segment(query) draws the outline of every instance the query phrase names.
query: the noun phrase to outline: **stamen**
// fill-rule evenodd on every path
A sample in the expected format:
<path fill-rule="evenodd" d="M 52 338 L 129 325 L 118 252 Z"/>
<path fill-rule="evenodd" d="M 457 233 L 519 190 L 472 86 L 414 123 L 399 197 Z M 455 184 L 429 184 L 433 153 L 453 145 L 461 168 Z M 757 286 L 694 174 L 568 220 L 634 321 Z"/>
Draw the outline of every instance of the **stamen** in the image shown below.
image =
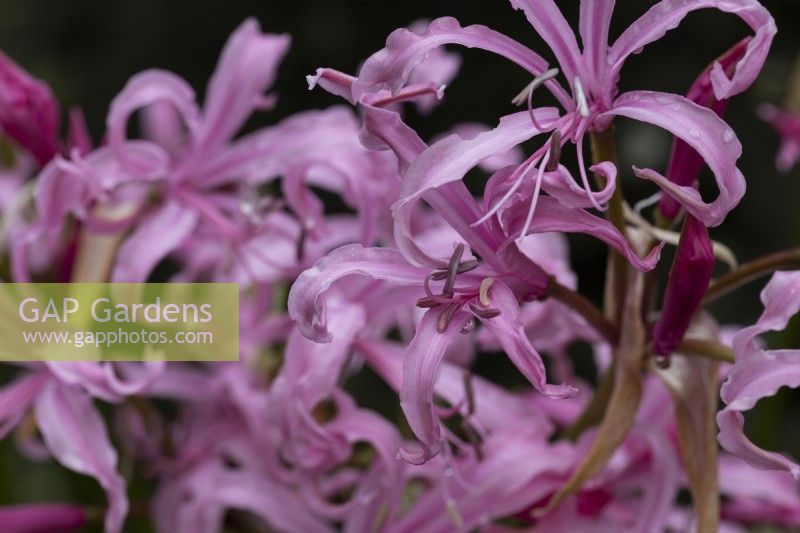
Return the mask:
<path fill-rule="evenodd" d="M 479 290 L 479 299 L 481 303 L 485 308 L 491 305 L 491 302 L 489 298 L 488 292 L 494 282 L 494 278 L 489 277 L 482 280 Z"/>
<path fill-rule="evenodd" d="M 547 172 L 552 172 L 557 170 L 560 162 L 561 150 L 561 133 L 559 129 L 553 130 L 550 140 L 550 146 L 548 160 L 544 167 Z"/>
<path fill-rule="evenodd" d="M 458 270 L 464 250 L 464 246 L 463 243 L 459 243 L 456 247 L 450 259 L 447 270 L 447 277 L 441 294 L 450 298 L 454 292 L 453 290 L 458 272 Z"/>
<path fill-rule="evenodd" d="M 470 260 L 460 263 L 457 270 L 457 274 L 461 274 L 473 270 L 479 266 L 479 260 Z M 438 281 L 446 279 L 448 276 L 448 271 L 438 271 L 433 273 L 429 278 L 433 281 Z"/>
<path fill-rule="evenodd" d="M 471 228 L 482 224 L 489 220 L 509 199 L 523 183 L 524 179 L 528 172 L 539 160 L 538 158 L 532 158 L 528 163 L 524 163 L 517 168 L 524 168 L 512 186 L 494 206 L 484 215 L 475 222 L 471 224 Z"/>
<path fill-rule="evenodd" d="M 528 213 L 519 238 L 520 240 L 526 236 L 532 220 L 541 190 L 541 185 L 543 178 L 544 170 L 548 163 L 549 162 L 550 152 L 546 152 L 543 160 L 539 167 L 535 183 L 534 190 Z"/>
<path fill-rule="evenodd" d="M 523 90 L 512 99 L 512 104 L 519 106 L 526 100 L 528 95 L 532 93 L 547 81 L 557 76 L 560 71 L 556 68 L 552 68 L 535 77 Z"/>
<path fill-rule="evenodd" d="M 520 105 L 524 102 L 527 102 L 527 107 L 530 118 L 533 125 L 538 131 L 543 131 L 544 129 L 538 122 L 533 111 L 532 100 L 533 93 L 541 86 L 549 80 L 557 76 L 559 72 L 558 68 L 553 68 L 535 77 L 533 81 L 527 86 L 516 96 L 512 100 L 513 105 Z"/>
<path fill-rule="evenodd" d="M 573 83 L 574 89 L 574 94 L 576 101 L 578 113 L 584 118 L 588 118 L 590 114 L 588 102 L 580 78 L 576 76 Z"/>
<path fill-rule="evenodd" d="M 454 315 L 460 307 L 462 305 L 459 303 L 452 303 L 445 309 L 439 317 L 437 324 L 437 331 L 440 333 L 444 333 L 449 325 Z"/>
<path fill-rule="evenodd" d="M 416 302 L 416 306 L 420 308 L 434 308 L 442 304 L 436 300 L 432 297 L 423 297 Z"/>

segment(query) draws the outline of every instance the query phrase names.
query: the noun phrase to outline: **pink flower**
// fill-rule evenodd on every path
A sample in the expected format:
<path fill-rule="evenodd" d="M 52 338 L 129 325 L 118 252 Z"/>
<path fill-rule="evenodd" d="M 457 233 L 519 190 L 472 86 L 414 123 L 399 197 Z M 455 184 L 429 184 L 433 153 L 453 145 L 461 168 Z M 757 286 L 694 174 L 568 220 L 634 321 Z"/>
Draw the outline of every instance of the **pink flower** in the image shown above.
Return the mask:
<path fill-rule="evenodd" d="M 771 470 L 784 470 L 790 472 L 796 479 L 800 479 L 800 467 L 792 460 L 777 453 L 763 450 L 751 442 L 744 434 L 744 417 L 742 413 L 752 408 L 762 398 L 773 395 L 783 386 L 795 388 L 800 387 L 800 350 L 769 350 L 762 348 L 756 336 L 769 331 L 779 331 L 785 328 L 790 318 L 800 311 L 800 271 L 776 272 L 761 294 L 764 311 L 755 324 L 742 330 L 733 337 L 733 348 L 737 361 L 731 368 L 721 390 L 721 397 L 727 406 L 717 414 L 717 422 L 720 430 L 718 440 L 724 449 L 741 458 L 755 468 Z"/>
<path fill-rule="evenodd" d="M 778 108 L 772 105 L 766 104 L 759 108 L 759 115 L 774 128 L 780 139 L 780 148 L 776 156 L 776 166 L 782 172 L 788 172 L 796 163 L 800 157 L 800 115 L 794 111 Z"/>
<path fill-rule="evenodd" d="M 528 176 L 535 176 L 536 184 L 541 183 L 547 155 L 568 140 L 577 144 L 581 180 L 594 207 L 602 207 L 590 192 L 581 148 L 586 131 L 605 131 L 615 116 L 624 116 L 664 128 L 696 150 L 710 167 L 716 178 L 720 196 L 706 204 L 694 188 L 674 183 L 651 169 L 635 169 L 636 175 L 655 182 L 707 226 L 717 226 L 744 194 L 744 178 L 735 166 L 742 150 L 732 130 L 713 112 L 677 95 L 648 91 L 634 91 L 618 95 L 617 82 L 626 59 L 676 26 L 692 10 L 710 7 L 733 13 L 743 19 L 755 32 L 740 60 L 726 72 L 722 65 L 716 63 L 709 74 L 715 98 L 725 99 L 746 89 L 758 75 L 776 30 L 774 22 L 768 12 L 755 0 L 727 2 L 704 0 L 675 1 L 665 0 L 657 4 L 625 30 L 613 44 L 608 45 L 608 31 L 614 4 L 612 0 L 582 2 L 579 29 L 585 47 L 580 51 L 575 36 L 553 0 L 516 0 L 511 5 L 523 11 L 534 28 L 553 50 L 567 83 L 568 91 L 557 82 L 544 59 L 529 49 L 501 34 L 482 26 L 461 27 L 453 18 L 435 19 L 423 34 L 399 29 L 388 38 L 386 47 L 366 60 L 351 90 L 351 100 L 363 102 L 367 95 L 386 91 L 395 99 L 422 89 L 418 84 L 406 87 L 412 73 L 430 50 L 449 43 L 485 49 L 515 62 L 536 78 L 521 96 L 522 101 L 538 85 L 546 86 L 565 109 L 565 114 L 546 119 L 530 110 L 530 123 L 526 131 L 518 135 L 510 127 L 517 124 L 508 117 L 494 130 L 492 151 L 484 156 L 505 152 L 512 147 L 543 132 L 555 133 L 507 179 L 516 189 Z M 537 195 L 533 194 L 531 212 L 535 209 Z M 438 186 L 450 183 L 440 179 Z M 347 94 L 341 89 L 334 89 L 340 94 Z"/>

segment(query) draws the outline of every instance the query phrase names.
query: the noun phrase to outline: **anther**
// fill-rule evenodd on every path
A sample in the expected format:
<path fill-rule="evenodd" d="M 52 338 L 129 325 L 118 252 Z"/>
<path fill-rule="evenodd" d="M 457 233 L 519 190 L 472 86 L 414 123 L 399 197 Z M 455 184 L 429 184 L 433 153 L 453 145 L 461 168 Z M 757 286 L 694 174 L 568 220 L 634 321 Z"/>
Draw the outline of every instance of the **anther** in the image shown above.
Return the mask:
<path fill-rule="evenodd" d="M 559 70 L 556 68 L 548 70 L 537 76 L 518 94 L 512 99 L 512 104 L 519 106 L 526 102 L 530 95 L 546 82 L 555 77 L 559 74 Z"/>
<path fill-rule="evenodd" d="M 449 297 L 453 295 L 455 282 L 462 256 L 464 251 L 464 247 L 463 243 L 459 243 L 456 247 L 450 259 L 447 270 L 447 277 L 442 291 L 442 295 Z"/>
<path fill-rule="evenodd" d="M 491 305 L 491 302 L 489 298 L 488 292 L 494 282 L 494 278 L 489 277 L 482 280 L 479 291 L 479 299 L 481 303 L 485 308 Z"/>
<path fill-rule="evenodd" d="M 524 102 L 527 102 L 527 107 L 531 122 L 536 129 L 542 132 L 544 129 L 538 122 L 533 111 L 532 100 L 533 93 L 542 85 L 551 79 L 558 75 L 559 71 L 555 67 L 534 78 L 534 80 L 520 93 L 511 102 L 516 105 L 520 105 Z"/>
<path fill-rule="evenodd" d="M 431 297 L 423 297 L 416 302 L 416 306 L 420 308 L 434 308 L 442 304 Z"/>
<path fill-rule="evenodd" d="M 557 170 L 560 162 L 561 148 L 561 133 L 559 129 L 555 129 L 552 134 L 550 139 L 549 156 L 545 169 L 548 172 L 552 172 Z"/>
<path fill-rule="evenodd" d="M 470 260 L 460 263 L 457 270 L 457 274 L 461 274 L 473 270 L 479 266 L 479 260 Z M 433 281 L 439 281 L 448 278 L 448 271 L 439 271 L 433 273 L 430 278 Z"/>
<path fill-rule="evenodd" d="M 487 319 L 495 318 L 501 314 L 500 310 L 496 308 L 484 308 L 477 306 L 473 304 L 470 304 L 470 308 L 473 313 L 480 318 Z"/>
<path fill-rule="evenodd" d="M 460 303 L 452 303 L 445 309 L 439 317 L 437 324 L 437 331 L 440 333 L 444 333 L 449 325 L 454 315 L 460 307 Z"/>

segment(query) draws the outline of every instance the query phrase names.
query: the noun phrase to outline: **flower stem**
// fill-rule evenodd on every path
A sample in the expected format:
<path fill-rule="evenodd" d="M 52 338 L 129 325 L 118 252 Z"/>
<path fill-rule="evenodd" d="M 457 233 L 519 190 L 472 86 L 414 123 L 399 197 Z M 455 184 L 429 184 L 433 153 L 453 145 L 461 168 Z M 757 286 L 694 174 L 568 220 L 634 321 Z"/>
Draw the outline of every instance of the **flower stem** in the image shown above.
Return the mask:
<path fill-rule="evenodd" d="M 697 339 L 685 338 L 675 351 L 685 355 L 704 357 L 710 359 L 728 363 L 735 363 L 735 357 L 731 348 L 727 346 L 711 341 Z"/>
<path fill-rule="evenodd" d="M 613 346 L 617 343 L 618 337 L 618 330 L 591 301 L 581 294 L 557 282 L 555 278 L 551 277 L 548 286 L 548 292 L 549 296 L 566 305 L 579 314 L 605 339 Z"/>
<path fill-rule="evenodd" d="M 606 291 L 604 307 L 607 316 L 613 320 L 618 321 L 622 303 L 625 299 L 627 262 L 622 255 L 614 250 L 610 250 L 609 263 L 609 274 L 607 274 Z M 613 126 L 604 131 L 590 134 L 592 158 L 594 165 L 607 160 L 616 164 L 616 152 Z M 619 180 L 609 201 L 606 217 L 620 232 L 627 240 L 623 203 L 622 189 Z M 605 178 L 595 173 L 595 180 L 600 188 L 605 187 Z"/>
<path fill-rule="evenodd" d="M 769 274 L 781 268 L 800 268 L 800 247 L 795 247 L 785 250 L 770 254 L 741 265 L 737 268 L 728 272 L 713 282 L 708 289 L 702 301 L 702 305 L 707 305 L 735 289 L 762 276 Z"/>

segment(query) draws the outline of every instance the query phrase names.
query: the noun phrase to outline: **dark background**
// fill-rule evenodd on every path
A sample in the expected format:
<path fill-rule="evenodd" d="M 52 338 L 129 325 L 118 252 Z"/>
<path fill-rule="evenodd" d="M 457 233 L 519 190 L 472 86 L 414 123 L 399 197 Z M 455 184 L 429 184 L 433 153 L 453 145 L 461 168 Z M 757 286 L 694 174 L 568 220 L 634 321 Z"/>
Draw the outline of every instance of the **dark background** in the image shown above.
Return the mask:
<path fill-rule="evenodd" d="M 289 32 L 294 40 L 275 87 L 281 99 L 275 111 L 254 116 L 247 128 L 266 125 L 300 110 L 342 103 L 320 90 L 308 92 L 304 76 L 322 65 L 354 73 L 362 60 L 381 47 L 390 31 L 419 19 L 449 15 L 457 17 L 462 24 L 482 23 L 511 36 L 550 59 L 550 53 L 519 12 L 502 0 L 308 1 L 273 1 L 145 0 L 105 0 L 14 2 L 0 0 L 0 48 L 33 74 L 49 82 L 64 108 L 82 106 L 95 140 L 102 137 L 107 106 L 132 74 L 147 68 L 167 68 L 185 77 L 201 96 L 221 48 L 230 32 L 247 16 L 256 16 L 265 32 Z M 747 93 L 734 98 L 727 117 L 745 147 L 740 167 L 748 181 L 748 192 L 742 203 L 711 236 L 728 244 L 742 261 L 798 243 L 800 236 L 798 170 L 781 176 L 773 164 L 778 138 L 754 113 L 761 102 L 781 102 L 800 43 L 800 2 L 768 0 L 763 2 L 777 20 L 779 32 L 761 78 Z M 680 27 L 627 62 L 622 74 L 621 89 L 651 89 L 683 93 L 707 63 L 751 31 L 736 16 L 707 10 L 690 14 Z M 426 119 L 411 115 L 410 121 L 427 137 L 461 121 L 479 121 L 494 125 L 499 116 L 514 111 L 509 101 L 531 80 L 517 67 L 485 52 L 457 49 L 465 59 L 460 74 L 448 88 L 444 104 Z M 91 481 L 21 461 L 6 442 L 0 455 L 0 503 L 36 500 L 94 490 Z M 663 170 L 669 151 L 670 137 L 654 128 L 622 121 L 617 124 L 622 180 L 627 196 L 633 200 L 655 192 L 651 185 L 638 182 L 628 169 L 632 163 Z M 800 458 L 796 394 L 783 390 L 775 399 L 762 401 L 747 422 L 757 441 L 774 449 L 791 450 Z M 602 247 L 590 239 L 573 238 L 573 259 L 582 289 L 599 299 L 604 265 Z M 758 295 L 762 282 L 721 300 L 714 309 L 721 322 L 752 323 L 760 310 Z M 618 0 L 611 39 L 648 7 L 651 2 Z M 576 29 L 578 1 L 558 1 Z M 800 336 L 789 332 L 773 340 L 795 342 L 790 346 L 800 346 Z M 669 267 L 669 252 L 661 266 Z"/>

